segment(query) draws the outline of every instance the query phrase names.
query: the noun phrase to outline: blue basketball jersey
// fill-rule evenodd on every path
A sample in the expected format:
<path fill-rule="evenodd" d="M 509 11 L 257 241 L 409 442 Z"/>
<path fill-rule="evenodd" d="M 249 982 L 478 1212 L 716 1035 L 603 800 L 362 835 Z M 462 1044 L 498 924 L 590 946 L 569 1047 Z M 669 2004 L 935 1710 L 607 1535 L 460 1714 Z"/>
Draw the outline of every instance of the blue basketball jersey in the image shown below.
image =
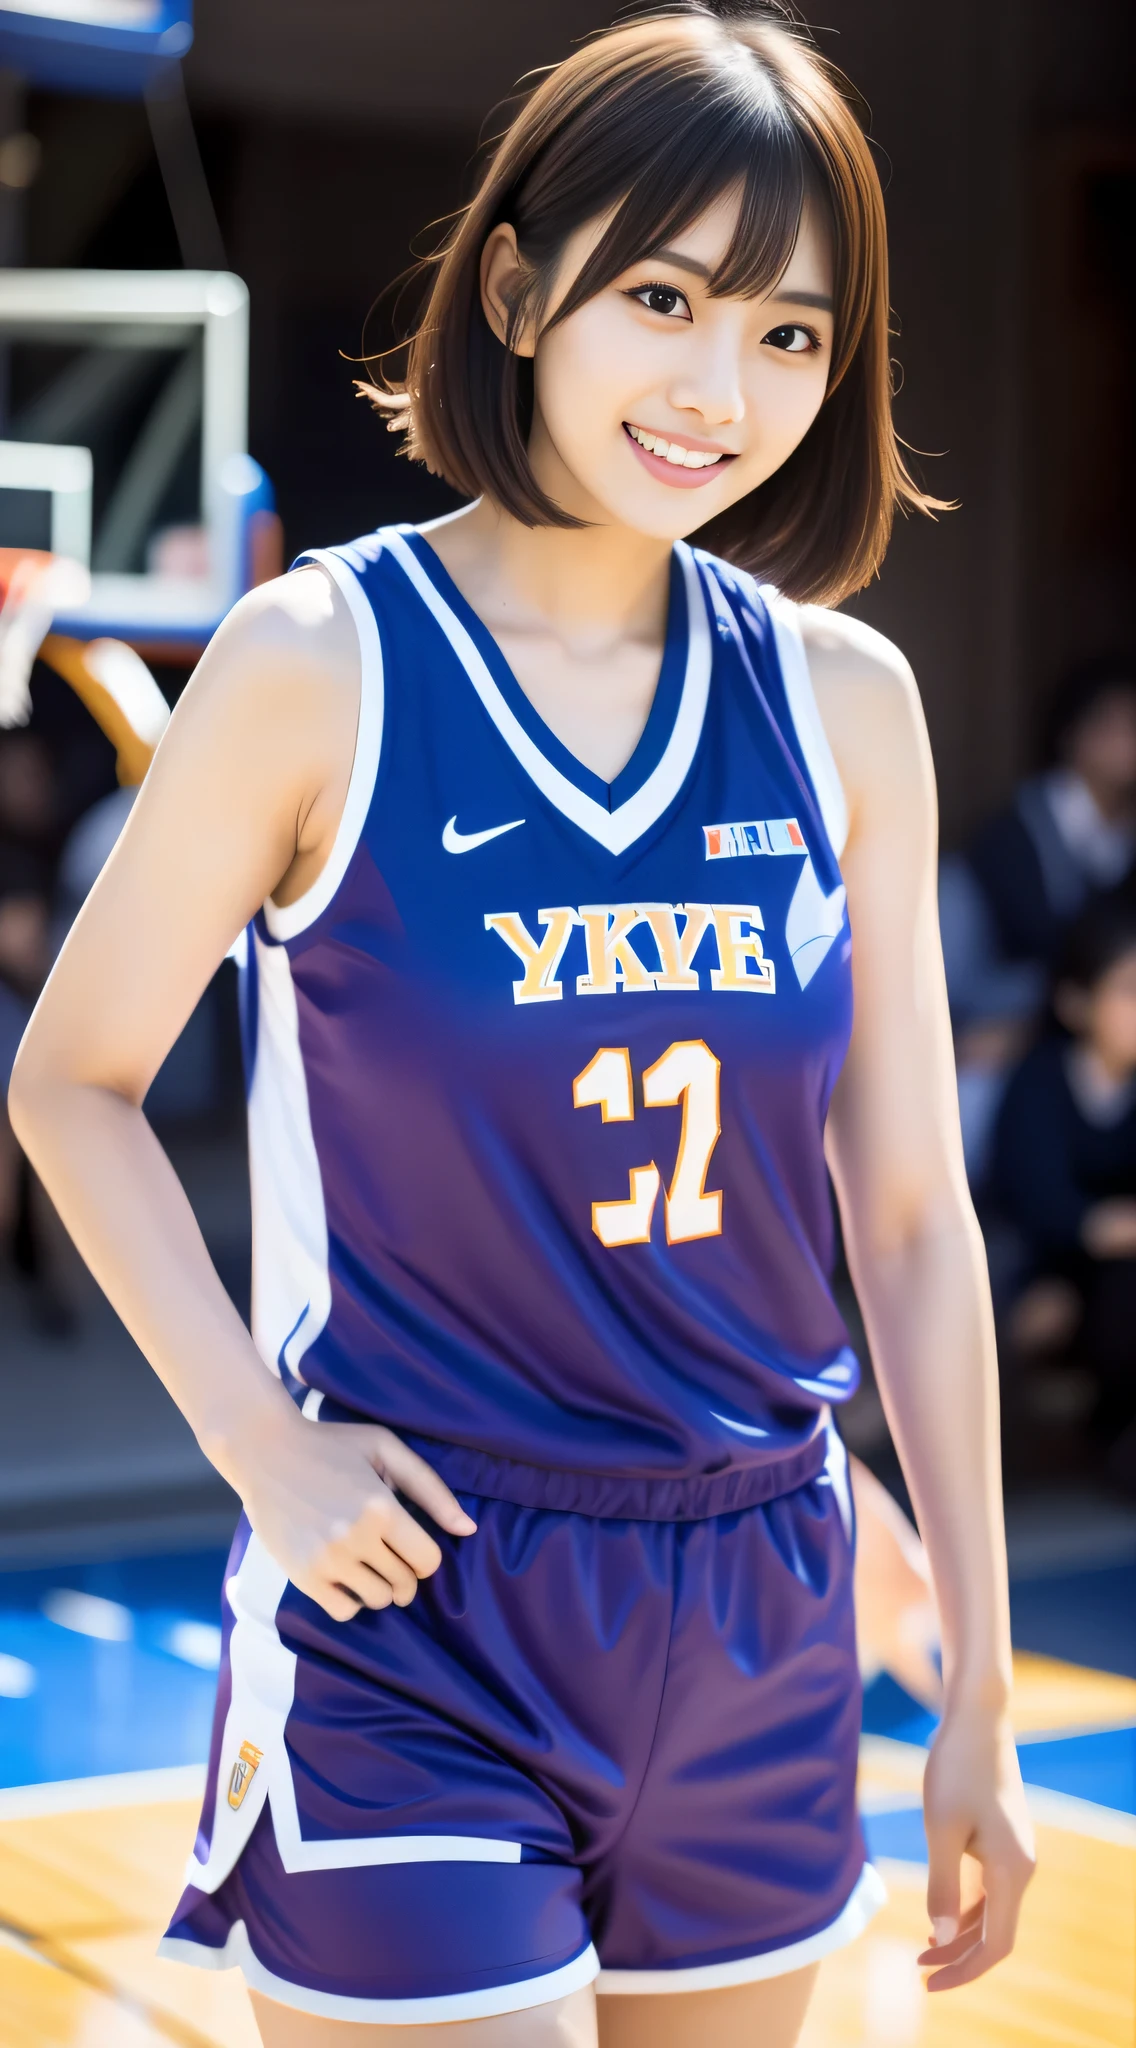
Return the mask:
<path fill-rule="evenodd" d="M 244 987 L 254 1239 L 254 1339 L 307 1412 L 380 1420 L 420 1449 L 455 1487 L 528 1505 L 671 1519 L 744 1507 L 798 1485 L 823 1465 L 826 1407 L 853 1392 L 858 1367 L 832 1296 L 833 1217 L 823 1154 L 824 1121 L 851 1025 L 850 941 L 838 862 L 844 802 L 814 702 L 793 608 L 733 568 L 681 543 L 673 551 L 666 644 L 653 707 L 633 756 L 610 786 L 583 767 L 548 730 L 423 535 L 400 527 L 312 556 L 342 590 L 359 632 L 363 683 L 355 760 L 339 835 L 314 887 L 286 909 L 267 902 L 249 932 Z"/>

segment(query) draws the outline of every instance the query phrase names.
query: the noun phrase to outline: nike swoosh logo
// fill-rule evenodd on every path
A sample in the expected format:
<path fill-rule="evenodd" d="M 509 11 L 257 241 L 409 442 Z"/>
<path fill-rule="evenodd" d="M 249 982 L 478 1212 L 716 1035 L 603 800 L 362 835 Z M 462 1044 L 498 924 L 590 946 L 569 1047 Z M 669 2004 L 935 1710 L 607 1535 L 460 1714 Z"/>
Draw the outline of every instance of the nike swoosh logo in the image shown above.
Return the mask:
<path fill-rule="evenodd" d="M 464 834 L 456 830 L 456 813 L 443 828 L 442 843 L 444 850 L 451 854 L 460 854 L 474 849 L 494 839 L 523 825 L 526 821 L 522 818 L 474 833 Z"/>

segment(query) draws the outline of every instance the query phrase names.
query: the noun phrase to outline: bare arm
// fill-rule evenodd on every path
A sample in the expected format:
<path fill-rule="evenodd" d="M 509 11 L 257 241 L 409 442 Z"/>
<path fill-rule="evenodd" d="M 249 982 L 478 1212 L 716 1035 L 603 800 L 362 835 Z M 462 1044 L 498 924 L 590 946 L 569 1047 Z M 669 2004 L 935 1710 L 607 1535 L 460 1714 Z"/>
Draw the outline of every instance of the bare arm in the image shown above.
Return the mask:
<path fill-rule="evenodd" d="M 140 1108 L 150 1081 L 234 938 L 270 892 L 291 901 L 315 880 L 333 841 L 350 777 L 359 702 L 358 654 L 351 620 L 322 572 L 310 569 L 251 594 L 222 627 L 183 695 L 118 845 L 68 937 L 21 1047 L 9 1097 L 12 1123 L 84 1258 L 189 1421 L 206 1453 L 243 1496 L 256 1529 L 292 1578 L 338 1618 L 394 1598 L 404 1602 L 441 1557 L 436 1544 L 396 1502 L 383 1477 L 404 1487 L 450 1529 L 468 1526 L 448 1488 L 387 1431 L 319 1428 L 303 1421 L 278 1380 L 266 1371 L 211 1262 L 180 1184 Z"/>
<path fill-rule="evenodd" d="M 828 1147 L 848 1254 L 885 1406 L 930 1559 L 942 1621 L 946 1713 L 927 1773 L 926 1802 L 930 1863 L 929 1906 L 945 1966 L 931 1982 L 941 1990 L 980 1974 L 1012 1947 L 1020 1897 L 1031 1868 L 1031 1840 L 1007 1715 L 1011 1662 L 1001 1487 L 996 1353 L 985 1254 L 965 1179 L 936 902 L 936 802 L 930 752 L 914 679 L 894 647 L 854 621 L 812 611 L 803 617 L 819 704 L 849 799 L 852 825 L 843 860 L 853 938 L 855 1029 L 828 1123 Z M 962 1915 L 959 1866 L 965 1852 L 982 1862 L 986 1901 L 982 1916 Z"/>

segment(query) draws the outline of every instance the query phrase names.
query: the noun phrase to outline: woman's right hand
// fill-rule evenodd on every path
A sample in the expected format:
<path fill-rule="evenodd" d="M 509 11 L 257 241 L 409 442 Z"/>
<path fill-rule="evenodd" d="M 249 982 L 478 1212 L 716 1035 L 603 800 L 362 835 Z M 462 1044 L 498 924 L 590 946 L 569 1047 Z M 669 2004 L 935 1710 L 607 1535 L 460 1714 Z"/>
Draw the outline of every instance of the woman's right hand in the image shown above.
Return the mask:
<path fill-rule="evenodd" d="M 438 1544 L 396 1497 L 396 1490 L 424 1509 L 439 1527 L 458 1537 L 473 1534 L 476 1526 L 438 1474 L 392 1432 L 378 1425 L 321 1423 L 310 1421 L 290 1406 L 279 1406 L 266 1427 L 264 1421 L 218 1461 L 240 1495 L 255 1533 L 291 1581 L 337 1621 L 349 1621 L 364 1607 L 406 1606 L 414 1598 L 419 1580 L 435 1573 L 443 1558 Z"/>

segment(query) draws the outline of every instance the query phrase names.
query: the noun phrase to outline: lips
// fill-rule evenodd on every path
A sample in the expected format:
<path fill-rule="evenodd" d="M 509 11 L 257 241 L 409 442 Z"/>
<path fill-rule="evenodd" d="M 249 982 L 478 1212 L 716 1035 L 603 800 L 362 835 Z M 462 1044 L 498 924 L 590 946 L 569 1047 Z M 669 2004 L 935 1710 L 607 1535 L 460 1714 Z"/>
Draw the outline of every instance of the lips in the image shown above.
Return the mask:
<path fill-rule="evenodd" d="M 665 455 L 661 456 L 644 448 L 635 436 L 627 422 L 622 426 L 626 440 L 634 455 L 650 474 L 666 484 L 682 489 L 697 489 L 721 475 L 725 467 L 737 458 L 732 454 L 720 452 L 716 461 L 700 468 L 689 468 L 682 464 L 669 462 Z M 706 448 L 704 452 L 713 453 L 712 449 Z M 680 444 L 685 448 L 688 444 L 684 441 Z"/>

